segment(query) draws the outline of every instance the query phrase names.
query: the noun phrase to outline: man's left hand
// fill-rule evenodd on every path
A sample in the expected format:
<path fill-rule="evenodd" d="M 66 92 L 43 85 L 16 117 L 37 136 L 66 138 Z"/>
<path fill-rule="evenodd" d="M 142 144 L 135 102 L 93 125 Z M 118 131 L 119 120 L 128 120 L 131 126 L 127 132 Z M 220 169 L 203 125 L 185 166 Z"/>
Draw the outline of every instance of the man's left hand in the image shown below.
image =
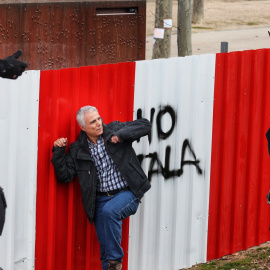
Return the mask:
<path fill-rule="evenodd" d="M 270 128 L 269 128 L 266 134 L 266 137 L 269 143 L 270 143 Z"/>
<path fill-rule="evenodd" d="M 119 138 L 115 135 L 114 134 L 111 138 L 111 142 L 116 144 L 116 143 L 120 142 Z"/>

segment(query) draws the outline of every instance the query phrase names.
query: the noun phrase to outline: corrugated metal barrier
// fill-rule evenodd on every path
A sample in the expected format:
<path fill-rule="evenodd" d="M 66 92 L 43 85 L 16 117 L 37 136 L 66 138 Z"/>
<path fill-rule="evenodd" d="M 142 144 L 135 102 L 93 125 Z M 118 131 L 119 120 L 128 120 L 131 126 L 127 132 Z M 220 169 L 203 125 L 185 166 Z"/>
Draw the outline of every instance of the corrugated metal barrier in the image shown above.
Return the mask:
<path fill-rule="evenodd" d="M 52 155 L 51 151 L 54 141 L 61 137 L 67 137 L 69 142 L 73 142 L 77 138 L 79 131 L 75 116 L 78 109 L 83 106 L 90 104 L 97 107 L 105 123 L 118 119 L 122 121 L 132 120 L 132 113 L 134 90 L 134 76 L 135 62 L 120 64 L 95 66 L 76 69 L 66 69 L 58 71 L 46 71 L 42 72 L 40 88 L 40 105 L 39 128 L 37 194 L 37 214 L 36 253 L 36 269 L 84 269 L 98 269 L 102 266 L 99 261 L 99 246 L 93 226 L 88 222 L 82 206 L 80 189 L 78 180 L 68 184 L 62 183 L 57 183 L 52 165 L 50 161 Z M 125 222 L 123 230 L 123 248 L 127 253 L 128 247 L 128 222 Z M 126 269 L 127 261 L 124 262 L 124 269 Z"/>
<path fill-rule="evenodd" d="M 270 210 L 266 202 L 266 196 L 270 187 L 269 181 L 270 175 L 270 160 L 267 150 L 267 141 L 265 135 L 267 130 L 270 126 L 270 49 L 253 51 L 235 52 L 227 54 L 217 54 L 216 65 L 215 93 L 214 110 L 213 135 L 211 169 L 211 179 L 208 246 L 208 260 L 236 252 L 269 240 Z"/>
<path fill-rule="evenodd" d="M 40 71 L 28 71 L 15 81 L 3 79 L 0 79 L 0 122 L 1 126 L 0 131 L 0 186 L 3 187 L 7 203 L 7 207 L 6 220 L 2 236 L 0 236 L 0 267 L 13 270 L 22 269 L 32 269 L 34 264 L 36 205 L 36 176 L 38 128 L 39 92 L 39 87 Z"/>
<path fill-rule="evenodd" d="M 67 137 L 70 143 L 75 140 L 79 132 L 75 117 L 76 112 L 81 106 L 89 104 L 97 107 L 105 123 L 115 120 L 123 121 L 145 117 L 152 122 L 153 128 L 150 135 L 133 144 L 153 187 L 143 199 L 137 214 L 123 224 L 123 246 L 125 253 L 123 269 L 138 270 L 176 270 L 257 245 L 269 240 L 270 217 L 266 197 L 269 190 L 270 162 L 265 134 L 270 125 L 270 49 L 261 50 L 136 62 L 37 72 L 29 71 L 16 81 L 0 80 L 0 121 L 1 125 L 0 184 L 4 189 L 8 203 L 6 223 L 0 241 L 0 266 L 4 269 L 32 269 L 41 270 L 64 269 L 101 269 L 99 258 L 99 246 L 93 226 L 88 223 L 82 206 L 78 181 L 67 184 L 57 183 L 51 161 L 53 142 L 59 137 Z"/>
<path fill-rule="evenodd" d="M 205 55 L 180 58 L 173 58 L 166 60 L 143 61 L 136 63 L 134 118 L 142 116 L 152 120 L 152 134 L 147 138 L 143 138 L 136 147 L 136 153 L 141 156 L 142 164 L 150 179 L 152 187 L 146 196 L 137 214 L 131 218 L 129 256 L 129 270 L 150 270 L 179 269 L 188 265 L 205 261 L 207 245 L 207 235 L 210 171 L 212 126 L 215 61 L 215 55 Z"/>

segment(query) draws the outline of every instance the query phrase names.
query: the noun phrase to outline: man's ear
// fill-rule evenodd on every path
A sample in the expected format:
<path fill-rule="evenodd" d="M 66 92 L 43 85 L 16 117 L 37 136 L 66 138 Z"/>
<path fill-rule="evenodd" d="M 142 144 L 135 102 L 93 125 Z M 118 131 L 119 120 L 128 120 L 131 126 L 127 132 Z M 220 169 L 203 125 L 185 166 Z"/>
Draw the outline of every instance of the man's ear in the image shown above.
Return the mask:
<path fill-rule="evenodd" d="M 81 130 L 85 131 L 85 127 L 81 126 L 80 125 Z"/>

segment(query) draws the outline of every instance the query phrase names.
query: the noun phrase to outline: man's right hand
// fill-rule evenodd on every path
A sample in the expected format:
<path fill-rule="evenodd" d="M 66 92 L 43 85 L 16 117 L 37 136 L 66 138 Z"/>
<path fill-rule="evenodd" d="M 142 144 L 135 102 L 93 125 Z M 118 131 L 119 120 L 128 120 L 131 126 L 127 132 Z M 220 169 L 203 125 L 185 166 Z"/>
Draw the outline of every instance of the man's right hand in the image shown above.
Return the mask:
<path fill-rule="evenodd" d="M 65 147 L 66 146 L 68 142 L 67 138 L 61 138 L 57 139 L 54 143 L 54 146 L 59 147 Z"/>
<path fill-rule="evenodd" d="M 266 134 L 266 137 L 269 143 L 270 143 L 270 128 L 269 128 Z"/>

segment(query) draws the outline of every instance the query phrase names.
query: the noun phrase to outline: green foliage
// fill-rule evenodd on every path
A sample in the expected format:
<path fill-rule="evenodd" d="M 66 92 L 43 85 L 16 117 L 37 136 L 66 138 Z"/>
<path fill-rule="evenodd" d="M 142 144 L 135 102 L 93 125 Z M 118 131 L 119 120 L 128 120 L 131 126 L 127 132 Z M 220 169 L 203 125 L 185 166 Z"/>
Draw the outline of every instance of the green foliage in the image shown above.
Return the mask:
<path fill-rule="evenodd" d="M 233 270 L 231 269 L 238 270 L 249 270 L 254 269 L 266 270 L 270 269 L 270 247 L 264 246 L 265 247 L 260 247 L 256 249 L 254 248 L 244 251 L 239 252 L 239 254 L 231 255 L 226 256 L 220 259 L 210 261 L 204 264 L 200 264 L 193 267 L 190 269 L 203 270 Z"/>
<path fill-rule="evenodd" d="M 254 25 L 258 25 L 260 23 L 256 22 L 249 22 L 246 24 L 250 26 Z"/>
<path fill-rule="evenodd" d="M 210 27 L 196 26 L 192 26 L 192 29 L 203 29 L 208 30 L 212 30 L 215 28 Z"/>
<path fill-rule="evenodd" d="M 209 270 L 216 269 L 216 267 L 215 267 L 217 263 L 215 262 L 217 261 L 213 261 L 209 262 L 210 263 L 199 265 L 201 266 L 197 269 L 204 270 Z"/>
<path fill-rule="evenodd" d="M 226 263 L 225 264 L 218 267 L 217 269 L 222 270 L 240 269 L 245 270 L 250 270 L 252 267 L 252 259 L 250 258 L 247 258 L 237 261 L 230 262 Z"/>

